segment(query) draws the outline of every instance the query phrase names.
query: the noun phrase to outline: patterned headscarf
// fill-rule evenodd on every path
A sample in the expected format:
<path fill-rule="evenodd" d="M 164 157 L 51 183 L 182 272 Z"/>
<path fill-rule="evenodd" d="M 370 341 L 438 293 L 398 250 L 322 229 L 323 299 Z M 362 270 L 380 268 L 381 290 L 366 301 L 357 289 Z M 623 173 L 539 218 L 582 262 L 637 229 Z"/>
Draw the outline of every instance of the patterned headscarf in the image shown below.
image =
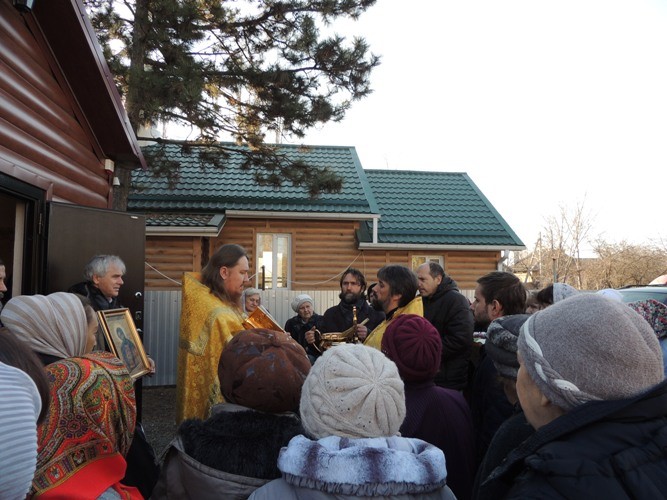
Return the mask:
<path fill-rule="evenodd" d="M 84 307 L 80 299 L 73 293 L 57 292 L 47 296 L 41 295 L 28 295 L 14 297 L 7 303 L 0 314 L 1 321 L 13 333 L 27 343 L 34 352 L 50 355 L 61 358 L 67 358 L 81 356 L 85 354 L 88 327 Z"/>
<path fill-rule="evenodd" d="M 110 353 L 101 351 L 78 358 L 65 359 L 51 364 L 46 368 L 51 387 L 51 405 L 48 418 L 38 429 L 38 453 L 37 470 L 34 477 L 32 494 L 40 494 L 53 488 L 63 487 L 72 477 L 77 482 L 76 487 L 95 498 L 122 478 L 123 469 L 119 477 L 114 476 L 114 467 L 99 465 L 103 460 L 123 460 L 131 444 L 135 425 L 136 411 L 133 383 L 123 363 Z M 94 467 L 94 482 L 86 473 L 82 473 L 89 466 Z"/>
<path fill-rule="evenodd" d="M 667 305 L 664 304 L 654 299 L 645 300 L 628 303 L 628 305 L 646 319 L 653 329 L 658 339 L 661 339 L 667 337 Z"/>

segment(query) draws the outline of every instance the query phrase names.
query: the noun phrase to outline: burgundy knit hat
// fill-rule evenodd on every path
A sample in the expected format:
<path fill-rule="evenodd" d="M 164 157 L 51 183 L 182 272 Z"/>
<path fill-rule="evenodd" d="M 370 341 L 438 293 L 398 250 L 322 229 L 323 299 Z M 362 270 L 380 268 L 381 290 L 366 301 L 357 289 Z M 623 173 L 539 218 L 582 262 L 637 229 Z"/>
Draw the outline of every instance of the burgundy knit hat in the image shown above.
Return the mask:
<path fill-rule="evenodd" d="M 384 334 L 382 341 L 382 352 L 397 365 L 401 378 L 408 382 L 418 382 L 433 379 L 440 368 L 442 346 L 439 332 L 426 318 L 413 314 L 405 314 L 397 317 L 390 322 Z"/>
<path fill-rule="evenodd" d="M 311 365 L 304 349 L 287 333 L 263 329 L 253 329 L 240 332 L 232 338 L 223 350 L 219 361 L 218 372 L 222 394 L 227 402 L 270 413 L 278 413 L 298 410 L 302 386 Z"/>

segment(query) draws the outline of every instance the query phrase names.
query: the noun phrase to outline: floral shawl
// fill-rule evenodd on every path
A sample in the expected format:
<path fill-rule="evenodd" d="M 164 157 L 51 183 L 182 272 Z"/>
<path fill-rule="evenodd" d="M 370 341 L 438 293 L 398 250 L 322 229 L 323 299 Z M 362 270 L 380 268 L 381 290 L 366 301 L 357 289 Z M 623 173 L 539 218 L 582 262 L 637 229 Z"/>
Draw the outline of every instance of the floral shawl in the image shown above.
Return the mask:
<path fill-rule="evenodd" d="M 123 498 L 141 498 L 138 490 L 121 485 L 120 480 L 124 477 L 126 466 L 124 457 L 131 445 L 135 425 L 136 411 L 133 383 L 123 363 L 109 352 L 97 352 L 82 357 L 66 359 L 50 364 L 46 369 L 51 387 L 51 404 L 48 417 L 38 428 L 38 461 L 31 494 L 47 498 L 96 498 L 111 487 Z"/>

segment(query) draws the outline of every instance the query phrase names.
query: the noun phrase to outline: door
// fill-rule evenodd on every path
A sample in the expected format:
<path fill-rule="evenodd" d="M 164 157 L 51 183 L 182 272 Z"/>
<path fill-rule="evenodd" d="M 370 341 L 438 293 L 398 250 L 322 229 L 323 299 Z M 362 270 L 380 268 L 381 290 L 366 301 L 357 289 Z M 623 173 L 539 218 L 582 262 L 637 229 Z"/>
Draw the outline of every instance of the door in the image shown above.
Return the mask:
<path fill-rule="evenodd" d="M 65 291 L 74 284 L 83 281 L 83 270 L 86 263 L 94 256 L 100 254 L 111 254 L 119 256 L 126 264 L 126 272 L 119 296 L 122 306 L 130 308 L 137 329 L 143 329 L 143 312 L 145 245 L 145 216 L 123 212 L 85 207 L 61 203 L 52 202 L 47 204 L 47 229 L 46 246 L 45 293 Z"/>

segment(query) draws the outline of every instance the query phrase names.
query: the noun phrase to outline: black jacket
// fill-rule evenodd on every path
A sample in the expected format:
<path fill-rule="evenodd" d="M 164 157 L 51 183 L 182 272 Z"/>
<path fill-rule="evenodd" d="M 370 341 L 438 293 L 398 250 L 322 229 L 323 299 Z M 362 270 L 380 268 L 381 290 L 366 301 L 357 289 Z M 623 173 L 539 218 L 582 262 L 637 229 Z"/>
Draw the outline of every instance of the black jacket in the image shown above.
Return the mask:
<path fill-rule="evenodd" d="M 517 446 L 534 434 L 535 430 L 527 421 L 523 412 L 517 403 L 516 413 L 506 420 L 498 429 L 493 437 L 482 462 L 478 469 L 473 489 L 473 498 L 477 500 L 494 500 L 502 498 L 507 494 L 509 487 L 503 482 L 496 480 L 486 480 L 489 476 Z"/>
<path fill-rule="evenodd" d="M 75 284 L 68 289 L 68 293 L 76 293 L 84 296 L 91 300 L 92 306 L 95 311 L 115 309 L 124 307 L 120 304 L 119 297 L 114 297 L 110 302 L 92 282 L 86 281 Z"/>
<path fill-rule="evenodd" d="M 667 381 L 640 395 L 626 400 L 588 402 L 578 407 L 541 428 L 509 454 L 506 461 L 489 476 L 490 480 L 498 479 L 512 486 L 507 498 L 552 498 L 583 499 L 599 498 L 610 499 L 658 499 L 667 497 Z"/>
<path fill-rule="evenodd" d="M 440 386 L 448 388 L 462 390 L 467 386 L 468 378 L 468 364 L 472 351 L 474 324 L 473 316 L 468 299 L 459 292 L 456 282 L 450 278 L 446 276 L 433 294 L 427 297 L 422 297 L 425 318 L 434 325 L 439 332 L 442 340 L 442 357 L 440 371 L 436 376 L 435 383 Z"/>
<path fill-rule="evenodd" d="M 347 304 L 341 301 L 338 305 L 332 307 L 326 310 L 324 314 L 324 324 L 322 329 L 319 330 L 323 333 L 334 332 L 343 332 L 352 326 L 353 322 L 353 312 L 352 308 L 354 304 Z M 364 299 L 360 299 L 356 304 L 357 310 L 357 320 L 359 324 L 368 317 L 369 321 L 365 324 L 369 333 L 384 320 L 385 316 L 383 312 L 374 310 Z"/>
<path fill-rule="evenodd" d="M 316 357 L 322 354 L 319 352 L 306 342 L 305 335 L 314 325 L 321 333 L 324 324 L 324 320 L 323 316 L 314 313 L 308 321 L 304 322 L 298 314 L 287 321 L 284 328 L 292 337 L 296 341 L 306 350 L 307 354 Z"/>

